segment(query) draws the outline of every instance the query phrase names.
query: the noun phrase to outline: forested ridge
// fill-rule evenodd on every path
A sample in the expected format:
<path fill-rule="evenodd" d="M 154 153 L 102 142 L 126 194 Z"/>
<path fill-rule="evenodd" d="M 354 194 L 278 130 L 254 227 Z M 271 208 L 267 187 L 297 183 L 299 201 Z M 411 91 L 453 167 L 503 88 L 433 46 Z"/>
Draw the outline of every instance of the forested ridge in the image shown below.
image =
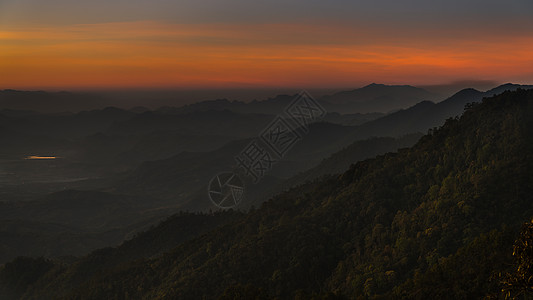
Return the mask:
<path fill-rule="evenodd" d="M 24 299 L 255 299 L 323 299 L 347 299 L 408 298 L 413 299 L 498 297 L 502 286 L 499 274 L 512 271 L 514 242 L 522 224 L 533 216 L 533 134 L 533 90 L 517 90 L 486 99 L 482 103 L 469 105 L 461 117 L 447 120 L 444 126 L 430 131 L 413 147 L 357 163 L 343 174 L 323 177 L 280 194 L 247 214 L 224 212 L 218 216 L 228 215 L 227 222 L 217 223 L 210 232 L 203 231 L 194 238 L 176 241 L 176 248 L 162 247 L 157 251 L 147 251 L 152 245 L 157 245 L 174 233 L 166 222 L 128 242 L 129 260 L 110 259 L 118 250 L 99 250 L 72 264 L 53 264 L 35 259 L 35 276 L 21 275 L 3 266 L 0 278 L 13 278 L 13 274 L 29 279 L 21 292 Z"/>

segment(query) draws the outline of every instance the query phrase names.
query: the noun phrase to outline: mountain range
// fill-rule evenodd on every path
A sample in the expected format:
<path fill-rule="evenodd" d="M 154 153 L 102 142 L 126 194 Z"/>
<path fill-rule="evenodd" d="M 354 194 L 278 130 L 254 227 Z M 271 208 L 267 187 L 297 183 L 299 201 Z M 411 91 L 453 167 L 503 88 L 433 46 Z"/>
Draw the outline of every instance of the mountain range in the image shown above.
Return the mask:
<path fill-rule="evenodd" d="M 383 113 L 413 105 L 424 100 L 436 100 L 437 96 L 421 88 L 405 85 L 401 86 L 377 84 L 374 83 L 361 88 L 323 96 L 318 99 L 323 106 L 330 112 L 337 112 L 345 114 L 352 113 L 372 113 L 379 112 Z M 75 112 L 103 107 L 105 103 L 110 103 L 127 108 L 127 102 L 114 102 L 110 99 L 96 95 L 64 92 L 54 93 L 39 91 L 31 92 L 11 90 L 2 90 L 0 94 L 0 106 L 6 110 L 15 110 L 36 111 L 42 113 L 58 113 L 54 109 L 61 108 L 61 112 Z M 241 113 L 252 113 L 277 114 L 287 106 L 295 95 L 279 95 L 262 101 L 255 100 L 248 102 L 234 100 L 220 99 L 203 101 L 179 107 L 161 107 L 155 111 L 165 114 L 180 114 L 198 111 L 221 110 L 229 110 Z M 139 106 L 132 111 L 139 111 Z M 140 111 L 149 110 L 142 107 Z"/>
<path fill-rule="evenodd" d="M 207 212 L 217 209 L 206 196 L 207 183 L 217 173 L 235 167 L 234 157 L 275 117 L 271 114 L 238 112 L 230 109 L 185 110 L 166 108 L 154 111 L 140 110 L 133 111 L 109 107 L 75 113 L 39 113 L 32 111 L 2 110 L 0 117 L 0 140 L 3 146 L 0 155 L 0 234 L 3 246 L 0 250 L 0 263 L 9 261 L 18 255 L 44 256 L 62 260 L 67 255 L 81 256 L 99 247 L 119 245 L 122 241 L 158 223 L 176 211 Z M 414 145 L 423 134 L 443 124 L 445 120 L 462 114 L 465 106 L 472 107 L 483 98 L 509 90 L 532 87 L 507 84 L 485 92 L 466 89 L 439 103 L 426 101 L 389 113 L 348 114 L 330 113 L 320 122 L 311 124 L 309 133 L 287 153 L 257 185 L 247 180 L 245 197 L 239 209 L 244 211 L 255 207 L 296 185 L 318 181 L 334 174 L 341 173 L 357 162 Z M 31 155 L 56 156 L 56 160 L 29 160 L 24 158 Z"/>
<path fill-rule="evenodd" d="M 146 299 L 248 298 L 259 299 L 304 299 L 407 298 L 412 299 L 497 297 L 500 290 L 498 275 L 511 270 L 512 262 L 512 246 L 521 224 L 533 216 L 533 164 L 533 90 L 520 89 L 484 99 L 481 103 L 468 105 L 462 116 L 448 118 L 443 126 L 432 130 L 411 147 L 357 162 L 341 174 L 324 176 L 280 193 L 244 215 L 229 211 L 201 216 L 179 214 L 118 247 L 99 250 L 68 264 L 33 259 L 17 259 L 0 269 L 4 295 L 22 295 L 22 299 L 114 299 L 123 298 Z M 212 222 L 212 226 L 198 226 L 196 234 L 176 239 L 182 220 L 189 220 L 194 225 L 194 219 Z M 476 92 L 467 91 L 455 96 L 463 101 Z M 9 290 L 7 283 L 16 283 L 17 290 Z M 172 239 L 172 245 L 160 243 Z"/>

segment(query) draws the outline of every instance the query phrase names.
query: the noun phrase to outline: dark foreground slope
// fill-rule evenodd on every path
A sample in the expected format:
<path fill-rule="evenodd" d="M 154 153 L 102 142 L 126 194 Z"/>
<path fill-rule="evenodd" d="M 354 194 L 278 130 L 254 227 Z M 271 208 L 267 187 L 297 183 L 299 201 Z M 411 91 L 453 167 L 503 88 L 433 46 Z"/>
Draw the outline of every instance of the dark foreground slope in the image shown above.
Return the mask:
<path fill-rule="evenodd" d="M 343 174 L 309 183 L 274 197 L 259 209 L 195 239 L 182 244 L 163 255 L 134 260 L 119 266 L 100 265 L 97 273 L 80 272 L 74 266 L 56 266 L 40 278 L 25 294 L 26 299 L 210 299 L 223 297 L 227 299 L 252 298 L 290 298 L 307 299 L 314 295 L 318 297 L 327 296 L 351 299 L 359 297 L 448 298 L 478 298 L 498 291 L 497 282 L 491 279 L 492 275 L 505 270 L 511 263 L 512 244 L 521 223 L 533 216 L 533 179 L 532 152 L 533 91 L 518 90 L 487 99 L 468 109 L 460 119 L 449 119 L 443 127 L 422 138 L 414 147 L 357 163 Z M 151 244 L 147 242 L 137 244 L 139 253 Z M 100 262 L 94 259 L 94 268 Z"/>

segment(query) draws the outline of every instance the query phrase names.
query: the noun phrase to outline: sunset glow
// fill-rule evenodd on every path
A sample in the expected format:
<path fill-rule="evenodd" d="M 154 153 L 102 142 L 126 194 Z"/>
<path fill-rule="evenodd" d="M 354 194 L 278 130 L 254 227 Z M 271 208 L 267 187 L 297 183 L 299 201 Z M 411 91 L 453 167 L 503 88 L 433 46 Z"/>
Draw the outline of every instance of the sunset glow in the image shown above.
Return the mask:
<path fill-rule="evenodd" d="M 325 87 L 348 86 L 369 80 L 394 84 L 408 83 L 431 84 L 467 79 L 524 82 L 533 78 L 533 35 L 527 30 L 508 31 L 491 28 L 489 33 L 478 25 L 467 28 L 434 26 L 428 29 L 402 24 L 399 30 L 397 24 L 363 22 L 347 25 L 341 22 L 247 22 L 230 22 L 178 23 L 165 20 L 109 22 L 85 24 L 47 24 L 38 26 L 29 23 L 15 26 L 7 24 L 0 28 L 0 88 L 83 89 L 87 88 L 170 87 Z"/>

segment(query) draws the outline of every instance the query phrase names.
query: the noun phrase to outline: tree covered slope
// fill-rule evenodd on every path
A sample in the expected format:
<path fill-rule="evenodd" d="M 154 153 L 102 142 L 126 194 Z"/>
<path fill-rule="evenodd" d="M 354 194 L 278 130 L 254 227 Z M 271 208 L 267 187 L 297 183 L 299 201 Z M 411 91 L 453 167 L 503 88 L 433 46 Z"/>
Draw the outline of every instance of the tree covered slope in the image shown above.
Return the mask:
<path fill-rule="evenodd" d="M 490 279 L 500 272 L 507 271 L 512 261 L 512 245 L 521 224 L 533 216 L 533 134 L 533 90 L 517 90 L 486 99 L 480 104 L 470 105 L 461 118 L 449 119 L 441 129 L 432 131 L 412 147 L 357 163 L 341 175 L 327 177 L 296 187 L 269 200 L 258 209 L 231 220 L 224 225 L 159 255 L 153 255 L 112 266 L 93 264 L 100 272 L 80 272 L 75 266 L 55 266 L 27 289 L 24 299 L 201 299 L 278 298 L 282 299 L 339 298 L 343 299 L 366 298 L 478 298 L 498 292 L 498 280 Z M 138 250 L 141 254 L 150 243 L 137 243 Z M 169 232 L 155 229 L 145 235 Z"/>

